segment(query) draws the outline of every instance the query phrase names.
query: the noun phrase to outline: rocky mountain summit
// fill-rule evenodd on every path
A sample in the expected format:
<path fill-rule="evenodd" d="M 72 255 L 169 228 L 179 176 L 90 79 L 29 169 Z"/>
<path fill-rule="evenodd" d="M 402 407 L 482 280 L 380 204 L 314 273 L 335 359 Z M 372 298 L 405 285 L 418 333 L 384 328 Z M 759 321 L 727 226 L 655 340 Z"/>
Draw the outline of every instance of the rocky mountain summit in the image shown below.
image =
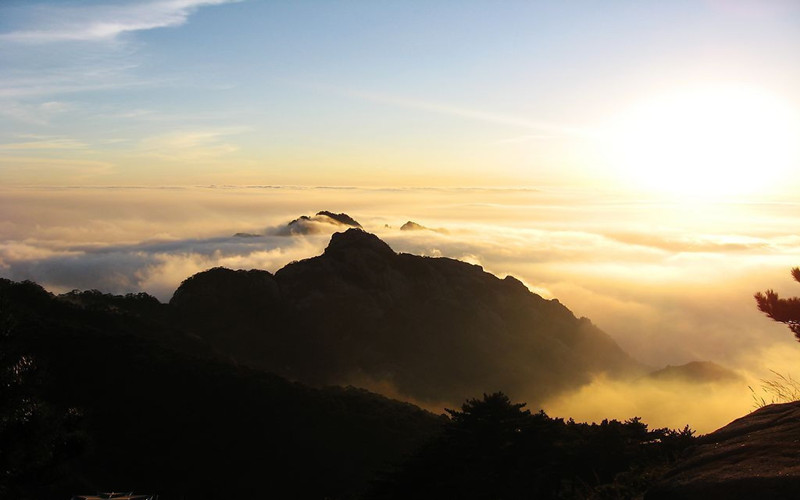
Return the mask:
<path fill-rule="evenodd" d="M 321 211 L 312 216 L 308 216 L 304 215 L 291 221 L 284 226 L 276 228 L 274 234 L 287 236 L 291 235 L 314 234 L 321 234 L 333 230 L 351 228 L 362 228 L 360 223 L 345 213 L 334 213 L 330 211 Z"/>
<path fill-rule="evenodd" d="M 641 366 L 587 319 L 577 318 L 557 300 L 547 300 L 533 293 L 512 276 L 501 279 L 484 271 L 481 267 L 447 258 L 434 258 L 396 253 L 375 235 L 353 228 L 334 234 L 322 255 L 287 265 L 273 275 L 265 271 L 239 271 L 217 268 L 190 277 L 178 288 L 170 302 L 184 328 L 202 337 L 237 362 L 314 384 L 354 384 L 411 400 L 434 403 L 459 402 L 470 395 L 502 388 L 536 404 L 548 396 L 588 383 L 594 375 L 605 373 L 613 377 L 642 372 Z"/>

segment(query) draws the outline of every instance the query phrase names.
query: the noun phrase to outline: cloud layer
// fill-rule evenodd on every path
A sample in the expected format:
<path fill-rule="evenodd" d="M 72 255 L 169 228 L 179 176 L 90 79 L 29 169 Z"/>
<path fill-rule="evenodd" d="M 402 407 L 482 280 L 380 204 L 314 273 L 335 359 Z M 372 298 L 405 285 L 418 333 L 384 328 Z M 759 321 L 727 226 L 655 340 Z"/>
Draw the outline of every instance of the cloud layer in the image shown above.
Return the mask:
<path fill-rule="evenodd" d="M 786 296 L 798 295 L 788 274 L 800 251 L 800 239 L 795 235 L 797 207 L 792 205 L 682 207 L 594 197 L 585 193 L 520 190 L 368 189 L 217 186 L 190 188 L 5 189 L 0 197 L 0 209 L 7 216 L 0 224 L 0 277 L 36 280 L 55 292 L 94 288 L 113 293 L 147 291 L 166 301 L 182 280 L 199 271 L 219 265 L 236 269 L 260 268 L 274 272 L 288 262 L 317 255 L 324 249 L 336 224 L 318 224 L 310 234 L 293 234 L 278 230 L 292 220 L 325 209 L 349 214 L 400 252 L 457 258 L 481 265 L 493 274 L 518 276 L 533 292 L 558 299 L 578 315 L 589 317 L 634 356 L 655 367 L 697 360 L 712 360 L 739 371 L 752 386 L 770 375 L 769 369 L 791 374 L 798 350 L 788 330 L 762 316 L 753 305 L 752 293 L 769 287 Z M 629 401 L 621 407 L 631 411 L 658 407 L 654 401 L 673 388 L 617 385 L 598 379 L 591 392 Z M 751 403 L 745 383 L 731 389 L 709 389 L 718 408 L 717 421 L 728 407 L 732 416 Z M 554 412 L 581 415 L 577 408 L 584 395 L 553 402 Z M 446 232 L 399 230 L 409 218 L 429 227 L 446 228 Z M 703 388 L 684 391 L 685 398 L 703 400 Z M 583 408 L 601 410 L 603 398 Z M 233 237 L 235 233 L 254 234 L 258 237 Z M 665 413 L 672 403 L 664 400 Z"/>

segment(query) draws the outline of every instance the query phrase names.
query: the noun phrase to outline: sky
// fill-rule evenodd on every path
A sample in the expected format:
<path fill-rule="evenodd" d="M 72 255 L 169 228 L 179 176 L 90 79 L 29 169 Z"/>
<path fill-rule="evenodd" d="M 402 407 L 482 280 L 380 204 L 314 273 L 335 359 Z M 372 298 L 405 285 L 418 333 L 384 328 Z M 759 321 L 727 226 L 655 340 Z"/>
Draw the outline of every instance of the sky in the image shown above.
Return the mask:
<path fill-rule="evenodd" d="M 769 321 L 755 309 L 752 293 L 771 287 L 785 295 L 800 295 L 788 273 L 800 252 L 800 64 L 800 2 L 775 0 L 451 2 L 200 0 L 3 0 L 0 13 L 0 277 L 35 280 L 55 292 L 94 288 L 117 294 L 144 290 L 166 301 L 184 278 L 212 266 L 277 270 L 288 262 L 321 253 L 331 234 L 283 237 L 276 228 L 297 217 L 323 210 L 349 213 L 398 251 L 468 260 L 497 275 L 515 275 L 534 292 L 559 300 L 579 316 L 587 316 L 637 358 L 653 367 L 710 359 L 739 372 L 753 388 L 773 370 L 788 374 L 800 361 L 800 348 L 785 327 Z M 580 418 L 629 418 L 632 411 L 663 425 L 713 428 L 745 413 L 753 404 L 746 384 L 720 389 L 680 387 L 683 398 L 666 397 L 675 388 L 633 386 L 598 380 L 586 390 L 551 403 L 553 413 Z M 401 232 L 398 228 L 409 219 L 439 231 Z M 233 238 L 236 231 L 260 234 L 256 239 Z M 687 399 L 705 403 L 688 409 Z"/>
<path fill-rule="evenodd" d="M 723 194 L 738 193 L 754 183 L 740 169 L 739 158 L 772 160 L 771 170 L 800 182 L 790 167 L 797 159 L 796 133 L 800 130 L 800 66 L 794 63 L 800 50 L 800 5 L 792 1 L 697 0 L 693 1 L 451 2 L 200 0 L 33 1 L 6 0 L 0 6 L 0 182 L 17 185 L 297 184 L 395 186 L 626 185 L 635 189 L 667 185 L 677 191 L 727 175 L 732 185 Z M 707 146 L 692 143 L 697 134 Z"/>

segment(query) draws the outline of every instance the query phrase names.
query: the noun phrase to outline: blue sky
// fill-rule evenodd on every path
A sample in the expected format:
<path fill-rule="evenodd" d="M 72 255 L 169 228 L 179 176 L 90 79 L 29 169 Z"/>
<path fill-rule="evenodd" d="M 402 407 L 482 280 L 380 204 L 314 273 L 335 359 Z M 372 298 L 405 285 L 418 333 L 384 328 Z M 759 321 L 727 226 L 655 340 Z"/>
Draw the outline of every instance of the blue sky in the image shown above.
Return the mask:
<path fill-rule="evenodd" d="M 800 66 L 794 62 L 800 50 L 800 6 L 792 2 L 699 1 L 651 2 L 436 2 L 276 2 L 257 0 L 10 1 L 0 4 L 0 181 L 10 184 L 231 184 L 506 185 L 609 181 L 609 164 L 619 159 L 602 155 L 601 137 L 618 115 L 639 101 L 686 87 L 744 85 L 775 97 L 783 107 L 800 110 Z"/>

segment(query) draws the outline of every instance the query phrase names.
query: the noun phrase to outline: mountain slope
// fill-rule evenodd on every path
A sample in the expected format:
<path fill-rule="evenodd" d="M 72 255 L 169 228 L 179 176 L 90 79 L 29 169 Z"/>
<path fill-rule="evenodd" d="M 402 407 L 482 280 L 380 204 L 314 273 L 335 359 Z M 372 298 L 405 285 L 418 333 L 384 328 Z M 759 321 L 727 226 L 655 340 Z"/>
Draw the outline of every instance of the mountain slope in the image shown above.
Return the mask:
<path fill-rule="evenodd" d="M 528 290 L 522 283 L 511 277 L 500 279 L 477 266 L 450 259 L 397 254 L 375 235 L 356 229 L 334 234 L 323 255 L 289 264 L 274 275 L 261 271 L 235 271 L 216 269 L 196 275 L 182 283 L 170 302 L 186 328 L 209 340 L 218 350 L 229 353 L 236 361 L 316 384 L 351 384 L 385 389 L 408 399 L 433 403 L 456 403 L 474 394 L 502 389 L 535 405 L 548 396 L 590 381 L 599 372 L 617 375 L 639 372 L 641 367 L 609 337 L 584 318 L 579 319 L 556 300 L 546 300 Z"/>
<path fill-rule="evenodd" d="M 800 451 L 797 445 L 800 434 L 800 402 L 769 405 L 734 421 L 718 430 L 698 439 L 698 445 L 687 453 L 645 496 L 645 500 L 692 499 L 724 498 L 733 500 L 758 499 L 778 500 L 800 498 Z"/>
<path fill-rule="evenodd" d="M 95 294 L 54 297 L 35 284 L 0 281 L 0 443 L 0 498 L 63 499 L 80 492 L 133 490 L 158 493 L 161 498 L 350 498 L 364 488 L 377 471 L 402 458 L 440 428 L 440 418 L 413 406 L 353 388 L 314 389 L 265 373 L 210 360 L 214 351 L 202 348 L 202 342 L 178 331 L 161 329 L 149 319 L 136 316 L 143 308 L 137 297 L 112 297 Z M 192 355 L 182 352 L 185 346 L 194 346 Z"/>

